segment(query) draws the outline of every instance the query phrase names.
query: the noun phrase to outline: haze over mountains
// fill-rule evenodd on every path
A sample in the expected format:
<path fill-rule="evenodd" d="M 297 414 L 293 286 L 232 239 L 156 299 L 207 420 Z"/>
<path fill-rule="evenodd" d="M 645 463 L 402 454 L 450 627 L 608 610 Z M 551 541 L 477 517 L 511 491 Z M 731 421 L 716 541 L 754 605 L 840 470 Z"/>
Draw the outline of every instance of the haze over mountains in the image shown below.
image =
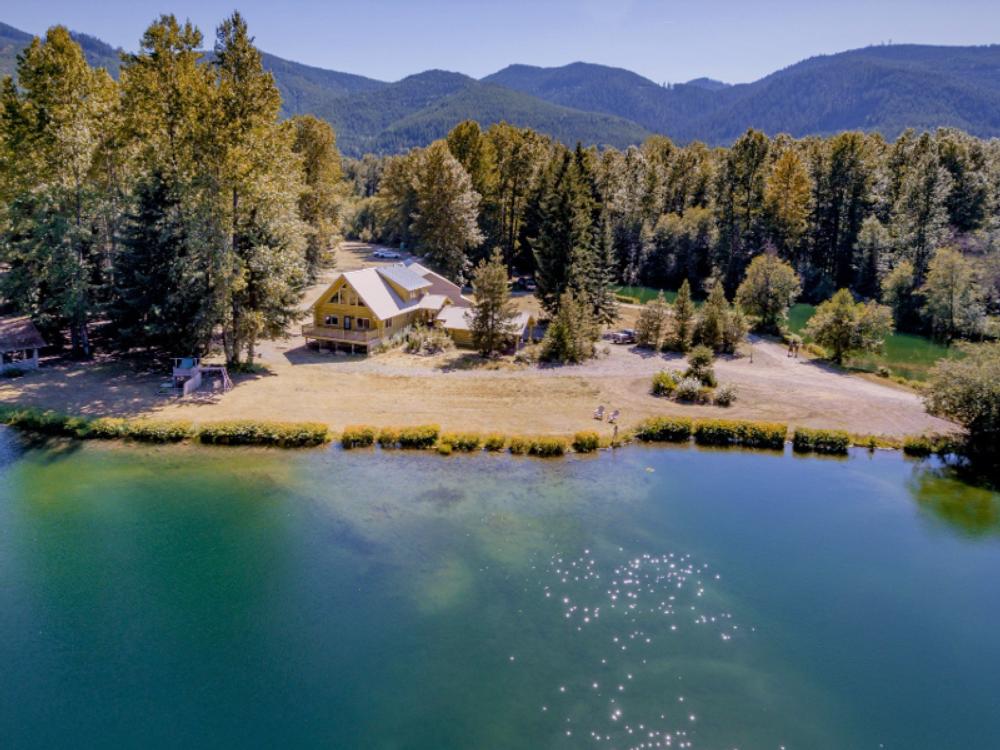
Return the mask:
<path fill-rule="evenodd" d="M 393 83 L 304 65 L 265 53 L 264 64 L 275 76 L 288 115 L 311 113 L 329 120 L 336 130 L 340 149 L 347 155 L 400 151 L 444 136 L 459 121 L 472 118 L 485 126 L 501 120 L 536 129 L 571 144 L 577 142 L 621 147 L 640 142 L 653 133 L 662 133 L 681 143 L 699 139 L 713 145 L 726 145 L 749 127 L 796 136 L 827 134 L 847 129 L 877 130 L 890 139 L 909 126 L 920 130 L 952 125 L 981 137 L 1000 137 L 1000 45 L 961 47 L 893 45 L 866 48 L 807 59 L 752 83 L 731 85 L 705 78 L 665 87 L 627 70 L 579 62 L 551 69 L 515 64 L 479 80 L 457 73 L 435 70 L 422 72 Z M 31 41 L 31 35 L 0 23 L 0 73 L 13 73 L 18 52 Z M 75 34 L 91 63 L 118 72 L 118 52 L 95 37 Z"/>

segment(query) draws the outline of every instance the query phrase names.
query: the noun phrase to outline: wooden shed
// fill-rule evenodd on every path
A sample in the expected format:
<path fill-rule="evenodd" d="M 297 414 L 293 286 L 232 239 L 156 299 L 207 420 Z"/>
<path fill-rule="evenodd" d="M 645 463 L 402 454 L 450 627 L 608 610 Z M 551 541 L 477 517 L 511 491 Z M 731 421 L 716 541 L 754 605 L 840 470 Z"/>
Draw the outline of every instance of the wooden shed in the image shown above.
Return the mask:
<path fill-rule="evenodd" d="M 37 329 L 27 315 L 17 317 L 0 317 L 0 372 L 10 369 L 37 369 L 39 362 L 39 354 L 41 349 L 45 347 L 46 343 Z"/>

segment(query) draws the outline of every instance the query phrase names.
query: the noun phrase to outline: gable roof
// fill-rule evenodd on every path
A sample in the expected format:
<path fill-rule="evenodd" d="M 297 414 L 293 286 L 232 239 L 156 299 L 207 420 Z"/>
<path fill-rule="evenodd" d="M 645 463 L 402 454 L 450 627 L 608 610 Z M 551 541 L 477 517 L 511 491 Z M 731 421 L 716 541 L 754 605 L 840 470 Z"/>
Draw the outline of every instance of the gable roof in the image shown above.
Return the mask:
<path fill-rule="evenodd" d="M 41 335 L 28 316 L 0 318 L 0 350 L 7 351 L 25 349 L 43 348 L 47 345 Z"/>
<path fill-rule="evenodd" d="M 422 276 L 407 267 L 399 265 L 391 265 L 389 266 L 381 266 L 376 268 L 377 273 L 395 283 L 402 288 L 408 291 L 414 291 L 431 286 L 431 282 Z"/>

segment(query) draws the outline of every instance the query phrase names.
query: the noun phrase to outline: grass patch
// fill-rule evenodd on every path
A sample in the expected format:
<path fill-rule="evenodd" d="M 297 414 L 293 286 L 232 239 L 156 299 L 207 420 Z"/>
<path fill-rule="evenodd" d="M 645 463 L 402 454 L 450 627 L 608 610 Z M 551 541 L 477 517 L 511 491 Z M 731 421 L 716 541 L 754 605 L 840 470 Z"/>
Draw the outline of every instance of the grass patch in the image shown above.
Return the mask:
<path fill-rule="evenodd" d="M 376 440 L 382 449 L 390 449 L 398 447 L 400 436 L 400 430 L 396 428 L 387 427 L 389 428 L 381 428 L 376 436 Z"/>
<path fill-rule="evenodd" d="M 802 428 L 796 428 L 793 438 L 793 449 L 797 452 L 813 452 L 827 454 L 846 455 L 851 444 L 851 436 L 845 431 Z"/>
<path fill-rule="evenodd" d="M 192 422 L 181 420 L 156 420 L 141 419 L 137 420 L 126 420 L 124 437 L 138 442 L 157 443 L 175 443 L 184 441 L 194 436 L 195 432 Z"/>

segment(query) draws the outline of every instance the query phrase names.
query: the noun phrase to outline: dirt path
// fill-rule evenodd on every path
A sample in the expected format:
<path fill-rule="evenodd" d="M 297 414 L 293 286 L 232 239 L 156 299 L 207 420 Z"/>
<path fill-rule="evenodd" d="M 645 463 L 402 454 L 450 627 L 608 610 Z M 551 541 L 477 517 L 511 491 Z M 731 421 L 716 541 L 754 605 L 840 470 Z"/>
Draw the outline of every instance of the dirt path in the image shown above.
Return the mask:
<path fill-rule="evenodd" d="M 492 430 L 527 433 L 567 433 L 589 428 L 612 429 L 590 418 L 597 405 L 621 410 L 623 427 L 649 416 L 669 414 L 785 421 L 791 425 L 840 428 L 859 433 L 898 435 L 955 429 L 950 423 L 927 415 L 917 394 L 845 373 L 806 360 L 789 358 L 780 344 L 753 339 L 751 356 L 718 360 L 716 366 L 717 380 L 737 386 L 738 401 L 730 408 L 682 405 L 649 395 L 650 379 L 656 371 L 684 367 L 680 356 L 645 353 L 630 347 L 608 346 L 602 357 L 577 367 L 538 367 L 508 363 L 484 367 L 472 353 L 458 351 L 428 359 L 397 352 L 366 358 L 311 351 L 297 335 L 260 346 L 260 362 L 268 367 L 268 375 L 236 377 L 237 387 L 230 393 L 201 400 L 181 400 L 155 395 L 167 373 L 137 374 L 116 363 L 67 364 L 50 367 L 16 380 L 0 380 L 0 400 L 34 404 L 73 413 L 97 415 L 153 415 L 188 418 L 198 421 L 235 418 L 323 421 L 337 429 L 352 423 L 395 425 L 437 422 L 447 429 Z M 345 270 L 369 264 L 371 247 L 349 242 L 338 253 L 338 269 Z M 326 278 L 306 292 L 304 310 L 328 282 Z M 518 302 L 531 306 L 531 297 Z"/>

